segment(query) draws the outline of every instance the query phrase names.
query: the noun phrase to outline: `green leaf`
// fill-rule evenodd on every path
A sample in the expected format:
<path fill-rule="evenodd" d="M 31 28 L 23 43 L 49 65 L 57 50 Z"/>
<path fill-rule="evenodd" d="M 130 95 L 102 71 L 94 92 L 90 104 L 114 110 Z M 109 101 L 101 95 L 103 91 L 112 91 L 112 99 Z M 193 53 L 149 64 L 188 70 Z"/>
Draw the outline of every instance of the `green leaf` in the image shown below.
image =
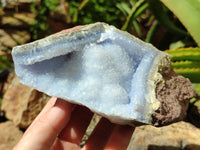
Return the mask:
<path fill-rule="evenodd" d="M 196 92 L 197 90 L 197 92 L 200 96 L 200 83 L 198 84 L 193 84 L 193 86 L 195 90 Z"/>
<path fill-rule="evenodd" d="M 200 61 L 191 61 L 185 60 L 187 61 L 180 61 L 172 62 L 172 67 L 175 68 L 179 69 L 184 68 L 192 68 L 190 69 L 195 68 L 199 68 L 200 70 Z"/>
<path fill-rule="evenodd" d="M 133 24 L 134 28 L 135 29 L 138 36 L 138 37 L 142 37 L 142 32 L 139 25 L 138 24 L 136 20 L 133 20 Z"/>
<path fill-rule="evenodd" d="M 178 69 L 174 68 L 174 71 L 179 74 L 185 77 L 190 79 L 191 82 L 196 83 L 200 83 L 200 77 L 199 79 L 200 75 L 200 69 L 198 68 L 191 68 L 193 69 L 187 68 L 182 68 Z"/>
<path fill-rule="evenodd" d="M 139 6 L 134 15 L 134 18 L 136 18 L 140 16 L 148 7 L 148 3 L 144 2 L 140 7 Z"/>
<path fill-rule="evenodd" d="M 161 0 L 178 18 L 180 20 L 190 33 L 198 45 L 199 47 L 200 45 L 200 1 L 198 0 L 180 0 L 182 1 L 176 0 Z"/>
<path fill-rule="evenodd" d="M 183 77 L 189 78 L 191 82 L 196 83 L 200 83 L 200 48 L 194 48 L 190 47 L 192 48 L 182 48 L 173 50 L 169 50 L 165 51 L 171 55 L 172 62 L 172 66 L 175 72 L 179 74 L 185 76 Z"/>
<path fill-rule="evenodd" d="M 145 0 L 138 0 L 140 1 L 136 1 L 138 2 L 133 6 L 129 15 L 126 20 L 126 21 L 122 27 L 121 30 L 126 30 L 128 29 L 130 24 L 132 21 L 133 20 L 139 16 L 145 9 L 146 11 L 147 6 L 147 2 L 146 4 Z"/>
<path fill-rule="evenodd" d="M 41 23 L 39 26 L 42 31 L 43 29 L 43 31 L 47 29 L 47 24 L 45 23 Z"/>
<path fill-rule="evenodd" d="M 1 70 L 13 68 L 13 66 L 11 62 L 10 62 L 6 56 L 0 56 L 0 68 Z"/>
<path fill-rule="evenodd" d="M 119 2 L 121 3 L 116 4 L 116 7 L 120 10 L 121 10 L 124 15 L 126 16 L 131 12 L 131 8 L 130 10 L 128 3 L 123 2 Z"/>
<path fill-rule="evenodd" d="M 173 33 L 174 33 L 182 35 L 187 35 L 187 33 L 183 30 L 182 30 L 175 25 L 169 18 L 167 14 L 167 12 L 163 6 L 163 4 L 159 1 L 161 0 L 147 0 L 147 1 L 149 5 L 149 7 L 151 11 L 159 22 L 164 26 L 170 31 Z"/>
<path fill-rule="evenodd" d="M 175 49 L 181 48 L 186 46 L 186 45 L 183 41 L 179 40 L 179 41 L 174 42 L 170 44 L 169 49 L 172 49 L 170 50 Z"/>
<path fill-rule="evenodd" d="M 54 11 L 56 10 L 56 7 L 58 4 L 59 3 L 58 0 L 45 0 L 44 2 L 46 7 L 51 10 Z"/>
<path fill-rule="evenodd" d="M 198 54 L 189 53 L 185 54 L 181 55 L 183 54 L 178 55 L 180 54 L 174 55 L 173 55 L 171 59 L 173 60 L 171 61 L 177 61 L 186 60 L 197 61 L 195 60 L 199 61 L 200 59 L 200 53 Z"/>
<path fill-rule="evenodd" d="M 159 25 L 158 21 L 155 21 L 153 25 L 151 27 L 147 34 L 145 41 L 150 43 L 157 29 L 157 28 Z"/>
<path fill-rule="evenodd" d="M 89 1 L 90 0 L 83 0 L 80 4 L 78 8 L 78 10 L 77 8 L 73 16 L 72 22 L 75 23 L 78 21 L 78 17 L 79 11 L 80 11 L 86 6 Z"/>
<path fill-rule="evenodd" d="M 165 51 L 172 56 L 171 57 L 172 61 L 178 61 L 185 60 L 200 61 L 200 48 L 179 48 L 181 49 L 169 50 Z"/>

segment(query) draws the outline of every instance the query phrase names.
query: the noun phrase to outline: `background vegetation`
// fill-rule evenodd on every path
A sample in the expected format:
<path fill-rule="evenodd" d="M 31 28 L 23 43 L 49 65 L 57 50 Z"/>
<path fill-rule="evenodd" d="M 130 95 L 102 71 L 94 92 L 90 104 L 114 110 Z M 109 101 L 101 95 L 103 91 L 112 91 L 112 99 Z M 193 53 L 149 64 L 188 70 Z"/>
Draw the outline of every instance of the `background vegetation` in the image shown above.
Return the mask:
<path fill-rule="evenodd" d="M 105 22 L 123 30 L 125 30 L 143 40 L 147 42 L 151 43 L 159 49 L 168 52 L 172 57 L 172 64 L 176 72 L 190 79 L 194 83 L 196 89 L 200 89 L 200 30 L 199 26 L 200 22 L 200 0 L 184 0 L 180 1 L 168 0 L 117 0 L 113 1 L 105 0 L 67 0 L 69 10 L 67 15 L 70 19 L 69 26 L 72 27 L 78 25 L 87 24 L 97 22 Z M 50 29 L 48 19 L 50 12 L 56 11 L 56 9 L 60 2 L 59 0 L 44 0 L 40 1 L 36 0 L 32 2 L 30 10 L 35 14 L 35 21 L 30 29 L 33 41 L 44 37 L 52 33 Z M 5 57 L 0 57 L 1 70 L 9 69 L 12 68 L 12 64 L 9 64 Z M 1 1 L 0 6 L 1 7 L 0 14 L 3 10 L 5 1 Z"/>

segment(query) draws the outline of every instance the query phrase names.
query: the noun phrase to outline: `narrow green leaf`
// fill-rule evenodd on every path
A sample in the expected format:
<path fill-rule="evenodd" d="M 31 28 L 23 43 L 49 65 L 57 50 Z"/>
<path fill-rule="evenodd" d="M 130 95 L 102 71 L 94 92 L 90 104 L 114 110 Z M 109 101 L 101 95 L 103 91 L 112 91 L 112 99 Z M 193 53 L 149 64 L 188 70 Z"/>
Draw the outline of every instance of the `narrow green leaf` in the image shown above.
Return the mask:
<path fill-rule="evenodd" d="M 187 35 L 187 33 L 183 30 L 182 30 L 175 25 L 169 18 L 166 12 L 163 7 L 162 2 L 161 4 L 160 0 L 147 0 L 147 1 L 149 5 L 149 7 L 151 11 L 159 22 L 168 29 L 170 30 L 168 31 L 170 31 L 177 34 L 183 35 Z"/>
<path fill-rule="evenodd" d="M 169 50 L 165 51 L 171 55 L 182 54 L 193 53 L 197 53 L 195 54 L 200 53 L 200 48 L 198 47 L 195 48 L 191 47 L 189 48 L 183 48 L 171 50 Z"/>
<path fill-rule="evenodd" d="M 182 69 L 178 69 L 174 68 L 174 71 L 179 74 L 185 77 L 190 79 L 191 82 L 196 83 L 200 83 L 200 69 L 199 68 L 195 69 L 197 68 L 192 69 L 188 68 Z"/>
<path fill-rule="evenodd" d="M 155 34 L 156 30 L 159 25 L 158 21 L 155 21 L 153 25 L 151 27 L 147 34 L 145 41 L 149 43 L 150 43 L 154 34 Z"/>
<path fill-rule="evenodd" d="M 171 57 L 172 61 L 176 61 L 187 60 L 200 61 L 200 48 L 180 48 L 182 49 L 169 50 L 165 51 L 172 56 Z"/>
<path fill-rule="evenodd" d="M 196 92 L 197 90 L 197 92 L 200 96 L 200 83 L 198 84 L 193 84 L 193 86 L 195 90 Z M 200 106 L 200 105 L 199 104 L 199 106 Z"/>
<path fill-rule="evenodd" d="M 193 53 L 189 54 L 177 55 L 173 55 L 171 59 L 172 59 L 172 61 L 188 60 L 199 61 L 200 61 L 200 53 L 198 54 L 191 54 Z"/>
<path fill-rule="evenodd" d="M 165 51 L 171 55 L 172 63 L 172 67 L 173 67 L 175 72 L 182 75 L 187 78 L 188 78 L 194 83 L 200 83 L 200 48 L 194 48 L 190 47 L 192 48 L 182 48 L 173 50 L 169 50 Z"/>
<path fill-rule="evenodd" d="M 191 68 L 189 69 L 195 68 L 199 68 L 200 70 L 200 61 L 190 61 L 186 60 L 188 61 L 180 61 L 172 62 L 172 67 L 177 69 L 184 68 Z"/>
<path fill-rule="evenodd" d="M 128 5 L 128 3 L 123 2 L 119 2 L 121 3 L 116 4 L 116 6 L 126 17 L 131 11 L 131 10 Z"/>
<path fill-rule="evenodd" d="M 138 36 L 139 37 L 143 36 L 142 35 L 141 29 L 140 28 L 136 20 L 133 20 L 133 24 L 134 28 L 135 29 Z"/>
<path fill-rule="evenodd" d="M 145 4 L 145 0 L 139 0 L 132 8 L 130 13 L 126 20 L 126 21 L 122 27 L 121 30 L 127 30 L 129 26 L 133 19 L 134 19 L 146 9 L 146 8 L 141 11 L 140 9 L 139 13 L 136 14 L 138 15 L 135 15 L 137 11 L 141 6 Z"/>
<path fill-rule="evenodd" d="M 134 16 L 134 18 L 136 18 L 142 14 L 148 7 L 148 3 L 144 2 L 146 3 L 144 3 L 139 7 L 138 8 L 135 13 Z"/>
<path fill-rule="evenodd" d="M 76 11 L 75 12 L 73 16 L 73 23 L 76 23 L 78 19 L 79 10 L 80 12 L 87 4 L 90 0 L 83 0 Z"/>
<path fill-rule="evenodd" d="M 176 0 L 160 0 L 179 18 L 179 19 L 187 29 L 190 33 L 198 45 L 199 47 L 200 45 L 200 1 L 198 0 L 180 0 L 182 1 Z"/>

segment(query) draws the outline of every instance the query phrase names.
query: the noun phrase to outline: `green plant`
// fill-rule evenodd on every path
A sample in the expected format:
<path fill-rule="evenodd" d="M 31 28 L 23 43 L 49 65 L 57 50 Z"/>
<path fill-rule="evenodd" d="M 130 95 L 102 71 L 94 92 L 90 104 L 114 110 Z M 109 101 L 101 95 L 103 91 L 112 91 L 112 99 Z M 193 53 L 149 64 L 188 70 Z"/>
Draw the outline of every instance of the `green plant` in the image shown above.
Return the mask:
<path fill-rule="evenodd" d="M 182 75 L 188 78 L 193 82 L 196 83 L 200 83 L 200 48 L 182 48 L 178 49 L 165 51 L 170 54 L 172 62 L 172 66 L 177 73 Z"/>
<path fill-rule="evenodd" d="M 132 22 L 138 34 L 140 34 L 141 31 L 140 30 L 136 21 L 136 18 L 142 14 L 144 10 L 146 10 L 148 6 L 148 4 L 144 1 L 146 0 L 138 0 L 140 1 L 135 1 L 134 5 L 133 3 L 132 6 L 131 10 L 127 9 L 128 5 L 124 11 L 125 11 L 129 14 L 128 15 L 124 24 L 121 29 L 124 30 L 128 30 L 131 23 Z M 121 6 L 125 5 L 125 3 L 121 3 L 121 5 L 118 5 L 118 9 L 119 8 L 122 10 L 123 7 Z"/>
<path fill-rule="evenodd" d="M 190 103 L 200 108 L 200 83 L 194 83 L 193 86 L 195 90 L 198 94 L 198 97 L 194 98 L 190 100 Z"/>
<path fill-rule="evenodd" d="M 147 11 L 148 5 L 145 0 L 132 0 L 128 1 L 120 0 L 113 1 L 101 0 L 83 0 L 81 1 L 75 0 L 71 1 L 69 1 L 70 11 L 70 15 L 72 18 L 72 22 L 74 25 L 79 24 L 87 24 L 97 22 L 99 21 L 108 23 L 109 24 L 116 26 L 117 28 L 121 28 L 123 30 L 127 30 L 131 32 L 136 32 L 137 36 L 142 38 L 144 36 L 141 29 L 141 16 L 146 9 Z"/>
<path fill-rule="evenodd" d="M 194 88 L 200 96 L 200 83 L 197 84 L 193 84 Z"/>
<path fill-rule="evenodd" d="M 181 74 L 189 78 L 193 82 L 200 82 L 199 75 L 200 75 L 199 71 L 200 67 L 199 68 L 200 59 L 199 48 L 177 49 L 177 47 L 197 47 L 196 43 L 199 44 L 200 34 L 199 22 L 200 14 L 199 8 L 200 6 L 198 0 L 192 0 L 190 1 L 184 0 L 181 3 L 173 0 L 132 0 L 128 1 L 120 0 L 113 1 L 103 0 L 69 0 L 69 14 L 72 19 L 72 24 L 76 25 L 79 24 L 87 24 L 96 22 L 101 21 L 114 25 L 119 28 L 123 30 L 127 30 L 139 37 L 153 44 L 160 49 L 164 50 L 174 46 L 175 50 L 171 50 L 167 51 L 172 57 L 172 65 L 177 73 Z M 45 0 L 37 4 L 36 2 L 32 4 L 33 11 L 37 12 L 36 15 L 36 21 L 31 30 L 33 34 L 33 39 L 41 38 L 43 36 L 49 33 L 47 20 L 48 12 L 50 11 L 54 11 L 58 2 L 57 0 Z M 195 43 L 192 38 L 197 42 Z"/>
<path fill-rule="evenodd" d="M 180 2 L 176 0 L 161 0 L 178 18 L 183 24 L 187 29 L 194 39 L 198 45 L 199 47 L 200 45 L 200 30 L 199 26 L 200 22 L 200 1 L 198 0 L 181 0 L 181 2 Z"/>
<path fill-rule="evenodd" d="M 175 25 L 175 23 L 170 19 L 170 15 L 168 15 L 169 10 L 164 6 L 160 0 L 147 0 L 148 4 L 149 4 L 149 8 L 155 17 L 159 22 L 160 23 L 165 27 L 171 32 L 173 32 L 177 34 L 187 36 L 187 32 L 179 27 Z"/>
<path fill-rule="evenodd" d="M 3 5 L 1 1 L 0 2 L 0 19 L 1 21 L 1 17 L 4 13 L 3 9 Z"/>
<path fill-rule="evenodd" d="M 13 68 L 13 64 L 8 60 L 6 56 L 0 56 L 0 70 L 4 70 L 8 69 Z"/>
<path fill-rule="evenodd" d="M 32 34 L 32 39 L 35 40 L 43 37 L 50 34 L 49 23 L 48 25 L 47 18 L 49 14 L 49 11 L 55 11 L 58 4 L 58 0 L 43 0 L 38 2 L 37 0 L 31 4 L 31 11 L 34 12 L 35 16 L 35 21 L 30 30 Z"/>
<path fill-rule="evenodd" d="M 121 11 L 117 8 L 117 4 L 121 2 L 121 0 L 110 1 L 106 0 L 82 0 L 84 1 L 76 0 L 71 0 L 69 1 L 70 11 L 70 15 L 72 18 L 72 22 L 74 25 L 79 24 L 87 24 L 102 21 L 100 22 L 105 22 L 109 24 L 115 25 L 116 27 L 120 28 L 125 19 L 125 18 Z"/>

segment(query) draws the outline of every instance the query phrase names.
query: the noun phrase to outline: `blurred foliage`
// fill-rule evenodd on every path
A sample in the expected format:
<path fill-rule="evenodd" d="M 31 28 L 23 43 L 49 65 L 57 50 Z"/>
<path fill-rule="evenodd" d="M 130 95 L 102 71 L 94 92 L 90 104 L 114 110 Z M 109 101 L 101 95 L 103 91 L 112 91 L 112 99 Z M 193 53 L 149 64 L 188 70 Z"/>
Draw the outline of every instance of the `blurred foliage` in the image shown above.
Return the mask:
<path fill-rule="evenodd" d="M 120 0 L 111 1 L 105 0 L 82 0 L 84 1 L 76 0 L 70 0 L 69 3 L 70 8 L 70 12 L 69 13 L 72 18 L 72 24 L 74 25 L 87 24 L 97 22 L 105 22 L 112 25 L 116 26 L 118 28 L 122 28 L 122 30 L 127 30 L 133 33 L 134 32 L 139 37 L 144 37 L 142 32 L 140 28 L 141 25 L 140 25 L 142 14 L 148 8 L 148 4 L 143 0 L 128 0 L 130 1 Z M 132 25 L 134 27 L 129 27 Z"/>
<path fill-rule="evenodd" d="M 190 79 L 190 81 L 196 83 L 200 83 L 200 48 L 181 48 L 179 49 L 170 50 L 166 51 L 166 52 L 171 55 L 172 64 L 172 68 L 173 66 L 175 72 L 184 76 Z"/>
<path fill-rule="evenodd" d="M 132 23 L 136 30 L 139 36 L 140 35 L 141 37 L 141 32 L 139 28 L 138 24 L 136 20 L 136 18 L 142 14 L 144 10 L 145 11 L 147 9 L 148 5 L 144 0 L 140 0 L 134 3 L 132 3 L 132 8 L 131 10 L 127 9 L 124 9 L 125 3 L 122 3 L 118 5 L 118 8 L 123 11 L 126 16 L 125 11 L 127 14 L 127 16 L 126 21 L 122 27 L 121 29 L 124 30 L 128 30 L 131 23 Z M 129 6 L 125 7 L 128 8 L 128 7 Z"/>
<path fill-rule="evenodd" d="M 178 41 L 182 42 L 186 46 L 196 46 L 196 44 L 187 31 L 176 16 L 174 16 L 170 10 L 162 3 L 158 0 L 128 0 L 130 1 L 122 0 L 111 1 L 103 0 L 70 0 L 69 3 L 70 10 L 69 15 L 71 16 L 73 25 L 76 25 L 92 23 L 100 21 L 110 24 L 127 31 L 144 40 L 151 43 L 157 47 L 162 50 L 169 49 L 170 45 Z"/>
<path fill-rule="evenodd" d="M 193 39 L 200 40 L 199 22 L 200 14 L 200 2 L 197 0 L 190 0 L 192 1 L 183 0 L 184 3 L 172 0 L 162 0 L 162 2 L 159 0 L 132 0 L 128 1 L 122 0 L 118 0 L 113 2 L 104 0 L 99 1 L 95 0 L 86 0 L 80 1 L 70 1 L 70 14 L 73 18 L 73 23 L 78 24 L 85 24 L 92 23 L 97 21 L 101 21 L 106 22 L 124 30 L 126 30 L 139 37 L 139 38 L 151 43 L 157 47 L 162 50 L 171 48 L 175 49 L 166 51 L 172 56 L 172 65 L 175 71 L 180 74 L 188 78 L 193 82 L 200 82 L 200 48 L 192 48 L 192 47 L 196 47 L 197 45 Z M 179 49 L 182 47 L 187 47 L 191 47 L 191 48 Z M 179 14 L 176 16 L 172 13 Z M 195 5 L 199 4 L 198 6 Z M 173 12 L 169 11 L 172 10 Z"/>
<path fill-rule="evenodd" d="M 199 47 L 200 45 L 200 30 L 199 26 L 200 22 L 200 1 L 198 0 L 181 0 L 181 4 L 179 1 L 171 0 L 161 0 L 178 18 L 183 24 L 187 29 L 194 39 L 198 45 Z"/>
<path fill-rule="evenodd" d="M 179 35 L 182 35 L 187 36 L 187 32 L 178 27 L 173 23 L 169 17 L 170 17 L 167 12 L 168 12 L 168 9 L 159 1 L 161 0 L 147 0 L 147 1 L 149 5 L 149 7 L 151 11 L 159 22 L 171 32 L 173 33 L 174 32 Z"/>
<path fill-rule="evenodd" d="M 3 91 L 3 87 L 4 83 L 6 80 L 9 73 L 9 69 L 10 71 L 13 67 L 13 63 L 8 60 L 7 56 L 1 56 L 0 54 L 0 85 L 1 83 L 0 88 L 0 106 L 2 102 Z"/>
<path fill-rule="evenodd" d="M 72 15 L 72 23 L 75 24 L 87 24 L 97 22 L 106 22 L 110 24 L 114 25 L 119 28 L 123 23 L 125 19 L 123 16 L 122 12 L 117 8 L 117 5 L 123 1 L 121 0 L 110 1 L 106 0 L 82 0 L 84 1 L 76 0 L 71 0 L 69 1 L 70 11 L 69 13 L 71 17 Z"/>
<path fill-rule="evenodd" d="M 69 0 L 69 15 L 71 18 L 71 23 L 73 26 L 98 22 L 105 22 L 127 31 L 147 42 L 151 43 L 161 50 L 169 49 L 173 48 L 175 50 L 170 50 L 166 51 L 172 56 L 172 65 L 177 73 L 189 78 L 193 82 L 200 82 L 200 55 L 199 48 L 192 48 L 197 46 L 196 42 L 198 43 L 200 38 L 199 36 L 200 30 L 199 26 L 200 10 L 200 2 L 197 0 L 190 0 L 192 1 L 183 0 L 183 2 L 179 3 L 177 1 L 169 0 L 128 0 L 130 1 L 122 0 L 109 1 L 107 0 Z M 36 12 L 35 23 L 31 29 L 34 40 L 49 34 L 47 19 L 49 11 L 55 11 L 58 1 L 56 0 L 45 0 L 43 1 L 32 3 L 32 11 Z M 191 47 L 191 48 L 181 49 L 181 47 Z"/>
<path fill-rule="evenodd" d="M 50 10 L 51 11 L 55 11 L 58 4 L 59 3 L 58 0 L 41 0 L 43 1 L 34 0 L 36 1 L 31 4 L 31 10 L 35 15 L 35 21 L 33 25 L 30 29 L 30 30 L 32 34 L 32 39 L 34 40 L 39 39 L 50 34 L 49 23 L 48 25 L 47 18 Z"/>
<path fill-rule="evenodd" d="M 198 93 L 200 96 L 200 84 L 193 84 L 194 88 Z"/>
<path fill-rule="evenodd" d="M 4 13 L 2 9 L 3 7 L 3 5 L 1 1 L 0 2 L 0 20 L 1 18 L 1 17 Z"/>
<path fill-rule="evenodd" d="M 172 57 L 172 64 L 176 72 L 188 77 L 193 82 L 200 82 L 200 66 L 199 68 L 200 60 L 200 55 L 198 45 L 200 45 L 200 30 L 199 26 L 200 22 L 200 0 L 182 0 L 181 2 L 172 0 L 117 0 L 113 1 L 105 0 L 65 0 L 68 4 L 69 8 L 68 14 L 71 19 L 70 26 L 82 25 L 97 22 L 105 22 L 116 27 L 127 31 L 145 41 L 151 43 L 159 49 L 162 50 L 170 49 L 167 51 Z M 50 34 L 50 30 L 48 20 L 50 10 L 54 12 L 59 4 L 59 0 L 35 0 L 31 5 L 31 10 L 35 15 L 35 21 L 31 28 L 32 40 L 40 39 Z"/>
<path fill-rule="evenodd" d="M 13 64 L 8 60 L 7 56 L 0 56 L 0 70 L 8 70 L 12 68 L 13 68 Z"/>
<path fill-rule="evenodd" d="M 196 82 L 194 85 L 193 83 L 193 86 L 196 92 L 198 93 L 199 97 L 191 99 L 190 102 L 191 103 L 200 108 L 200 83 L 197 84 Z"/>

